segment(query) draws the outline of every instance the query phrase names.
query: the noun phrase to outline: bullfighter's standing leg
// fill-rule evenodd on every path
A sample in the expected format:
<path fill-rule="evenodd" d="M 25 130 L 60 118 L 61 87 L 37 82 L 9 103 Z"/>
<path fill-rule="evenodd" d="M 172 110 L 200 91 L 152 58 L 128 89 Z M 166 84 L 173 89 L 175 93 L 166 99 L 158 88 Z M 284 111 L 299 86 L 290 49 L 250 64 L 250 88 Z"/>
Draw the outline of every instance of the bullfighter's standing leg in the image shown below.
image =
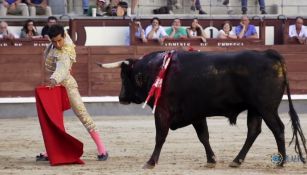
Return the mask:
<path fill-rule="evenodd" d="M 239 167 L 244 160 L 250 148 L 259 134 L 261 133 L 261 126 L 262 120 L 261 116 L 257 115 L 256 113 L 252 112 L 249 109 L 248 113 L 247 120 L 248 131 L 246 140 L 241 150 L 235 159 L 228 165 L 231 167 Z"/>
<path fill-rule="evenodd" d="M 70 101 L 71 106 L 74 112 L 79 119 L 86 128 L 90 134 L 95 143 L 97 147 L 98 153 L 98 159 L 101 160 L 106 160 L 107 158 L 107 153 L 104 145 L 100 137 L 95 124 L 94 122 L 88 113 L 83 102 L 82 101 L 78 88 L 77 84 L 74 78 L 70 75 L 69 74 L 70 77 L 62 83 L 65 87 Z"/>
<path fill-rule="evenodd" d="M 207 159 L 207 166 L 210 167 L 214 167 L 216 163 L 215 156 L 213 151 L 210 145 L 209 138 L 208 126 L 207 125 L 206 118 L 203 119 L 193 123 L 193 125 L 197 133 L 197 135 L 201 143 L 204 145 L 206 153 Z"/>
<path fill-rule="evenodd" d="M 154 168 L 155 164 L 157 164 L 162 147 L 165 141 L 168 134 L 169 128 L 169 115 L 167 112 L 160 108 L 157 108 L 156 110 L 155 117 L 156 135 L 156 142 L 154 150 L 151 157 L 144 166 L 143 168 L 146 169 L 150 169 Z"/>
<path fill-rule="evenodd" d="M 279 154 L 282 156 L 283 160 L 279 165 L 280 166 L 284 166 L 282 165 L 286 162 L 285 161 L 286 154 L 285 143 L 284 126 L 276 110 L 275 114 L 265 115 L 263 118 L 266 124 L 273 133 L 274 136 L 277 144 Z"/>

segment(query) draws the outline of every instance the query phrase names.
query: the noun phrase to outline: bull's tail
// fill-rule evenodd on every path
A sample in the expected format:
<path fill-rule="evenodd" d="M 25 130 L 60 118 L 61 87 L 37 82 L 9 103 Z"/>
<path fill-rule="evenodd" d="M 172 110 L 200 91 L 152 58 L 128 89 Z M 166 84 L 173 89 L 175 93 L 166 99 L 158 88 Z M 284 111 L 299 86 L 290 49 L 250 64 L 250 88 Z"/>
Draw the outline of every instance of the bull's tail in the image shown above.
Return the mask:
<path fill-rule="evenodd" d="M 294 141 L 295 143 L 295 150 L 297 154 L 298 152 L 301 161 L 304 163 L 305 163 L 305 157 L 304 159 L 303 154 L 299 141 L 299 137 L 300 137 L 303 147 L 304 151 L 305 149 L 305 154 L 307 154 L 306 141 L 305 137 L 303 133 L 297 113 L 294 108 L 291 97 L 289 83 L 287 78 L 286 75 L 285 65 L 283 63 L 283 73 L 285 78 L 287 97 L 288 95 L 289 107 L 289 114 L 291 118 L 292 124 L 293 135 L 289 145 L 291 145 Z"/>
<path fill-rule="evenodd" d="M 282 67 L 282 71 L 285 81 L 287 95 L 289 103 L 289 113 L 292 123 L 292 125 L 293 135 L 289 145 L 291 145 L 294 141 L 295 143 L 295 150 L 297 154 L 298 152 L 301 161 L 304 163 L 305 163 L 305 159 L 303 155 L 304 154 L 301 147 L 300 142 L 301 140 L 305 154 L 307 154 L 306 141 L 305 137 L 302 130 L 300 123 L 299 118 L 294 108 L 293 103 L 291 97 L 290 89 L 288 80 L 287 76 L 286 67 L 283 57 L 277 52 L 274 50 L 268 50 L 267 53 L 272 57 L 274 57 L 280 61 Z"/>

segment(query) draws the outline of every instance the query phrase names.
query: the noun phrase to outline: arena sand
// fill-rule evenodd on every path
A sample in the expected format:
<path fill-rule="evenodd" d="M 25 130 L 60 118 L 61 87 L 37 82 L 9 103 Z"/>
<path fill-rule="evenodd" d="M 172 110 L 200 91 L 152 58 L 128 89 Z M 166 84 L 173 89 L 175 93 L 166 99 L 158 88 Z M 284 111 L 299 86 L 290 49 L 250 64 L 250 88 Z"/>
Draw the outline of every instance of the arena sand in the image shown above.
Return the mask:
<path fill-rule="evenodd" d="M 263 121 L 262 126 L 262 132 L 258 137 L 248 154 L 244 162 L 240 168 L 229 168 L 228 165 L 239 152 L 246 138 L 247 131 L 245 114 L 240 115 L 236 126 L 230 126 L 226 118 L 220 117 L 208 118 L 211 145 L 219 161 L 214 169 L 205 167 L 206 161 L 204 148 L 198 139 L 192 125 L 175 131 L 170 131 L 161 153 L 159 164 L 152 170 L 145 170 L 141 168 L 149 158 L 153 150 L 155 141 L 155 129 L 153 116 L 137 116 L 133 117 L 125 116 L 118 117 L 104 116 L 98 116 L 94 118 L 100 130 L 101 135 L 108 149 L 110 157 L 107 162 L 100 162 L 96 161 L 96 150 L 95 145 L 86 131 L 76 117 L 69 117 L 65 118 L 65 125 L 68 132 L 84 143 L 84 153 L 82 158 L 87 164 L 81 165 L 50 166 L 48 162 L 36 162 L 35 157 L 38 153 L 42 152 L 44 147 L 39 124 L 36 117 L 28 118 L 6 119 L 0 119 L 0 175 L 18 174 L 27 175 L 35 175 L 50 174 L 63 175 L 74 174 L 72 175 L 117 174 L 130 175 L 141 174 L 162 174 L 169 175 L 174 174 L 178 175 L 201 174 L 222 174 L 233 175 L 246 174 L 250 175 L 261 174 L 265 174 L 269 175 L 276 174 L 307 174 L 307 166 L 294 160 L 286 164 L 284 168 L 277 168 L 271 161 L 271 155 L 277 152 L 277 148 L 275 140 L 271 132 L 267 127 Z M 287 114 L 283 114 L 281 117 L 286 127 L 285 131 L 286 135 L 287 155 L 295 157 L 294 146 L 288 146 L 292 133 L 290 119 Z M 301 125 L 307 137 L 307 115 L 300 115 Z"/>

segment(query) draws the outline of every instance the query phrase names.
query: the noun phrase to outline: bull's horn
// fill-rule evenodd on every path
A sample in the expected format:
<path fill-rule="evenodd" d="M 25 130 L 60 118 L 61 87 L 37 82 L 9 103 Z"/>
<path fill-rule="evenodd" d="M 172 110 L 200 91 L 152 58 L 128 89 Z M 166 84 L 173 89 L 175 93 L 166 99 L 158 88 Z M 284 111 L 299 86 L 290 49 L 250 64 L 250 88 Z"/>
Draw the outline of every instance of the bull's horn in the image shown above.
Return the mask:
<path fill-rule="evenodd" d="M 129 62 L 130 61 L 116 61 L 118 62 L 109 63 L 101 64 L 103 63 L 96 62 L 97 65 L 101 67 L 108 68 L 119 68 L 122 63 L 127 64 L 128 66 Z"/>

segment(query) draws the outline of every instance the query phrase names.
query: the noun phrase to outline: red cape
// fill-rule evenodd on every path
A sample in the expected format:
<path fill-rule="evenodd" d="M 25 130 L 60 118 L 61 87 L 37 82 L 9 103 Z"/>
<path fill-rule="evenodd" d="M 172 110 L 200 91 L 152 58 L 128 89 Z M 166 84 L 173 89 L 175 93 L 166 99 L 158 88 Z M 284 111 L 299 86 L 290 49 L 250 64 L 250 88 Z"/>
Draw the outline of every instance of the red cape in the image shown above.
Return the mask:
<path fill-rule="evenodd" d="M 63 111 L 70 109 L 70 105 L 69 101 L 65 87 L 61 86 L 57 86 L 51 89 L 44 86 L 40 86 L 35 89 L 36 104 L 38 116 L 46 149 L 50 163 L 51 165 L 70 164 L 85 164 L 80 158 L 83 153 L 83 143 L 66 133 L 64 126 L 63 117 Z"/>

